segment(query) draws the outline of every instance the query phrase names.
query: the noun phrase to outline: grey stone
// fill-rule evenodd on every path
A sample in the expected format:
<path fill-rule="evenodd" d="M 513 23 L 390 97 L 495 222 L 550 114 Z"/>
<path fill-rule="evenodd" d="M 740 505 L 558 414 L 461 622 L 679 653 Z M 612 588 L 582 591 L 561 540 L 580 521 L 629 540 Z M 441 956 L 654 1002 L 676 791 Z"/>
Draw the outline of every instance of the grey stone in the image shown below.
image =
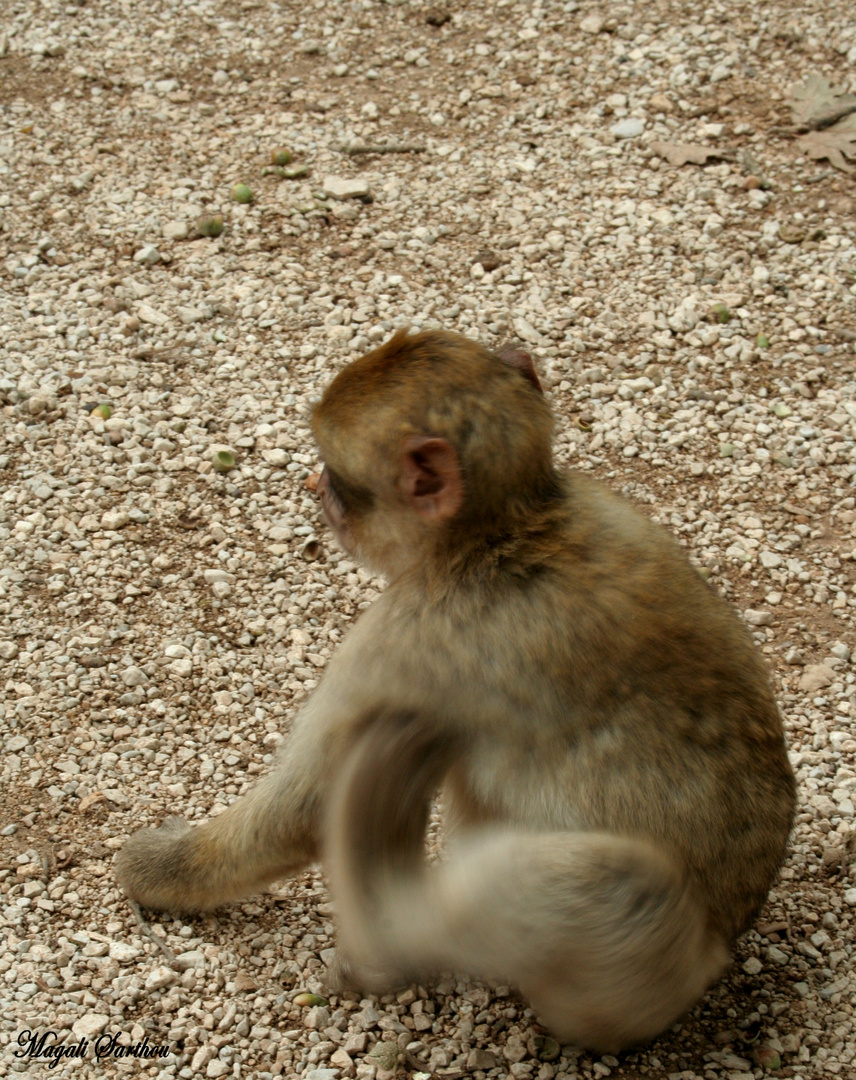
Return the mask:
<path fill-rule="evenodd" d="M 324 177 L 323 186 L 323 191 L 326 196 L 339 200 L 356 199 L 364 200 L 371 198 L 371 192 L 368 181 L 363 178 L 345 178 L 332 175 Z"/>
<path fill-rule="evenodd" d="M 638 118 L 628 117 L 617 122 L 610 127 L 610 131 L 617 139 L 628 139 L 637 137 L 643 133 L 645 129 L 645 124 L 644 120 Z"/>

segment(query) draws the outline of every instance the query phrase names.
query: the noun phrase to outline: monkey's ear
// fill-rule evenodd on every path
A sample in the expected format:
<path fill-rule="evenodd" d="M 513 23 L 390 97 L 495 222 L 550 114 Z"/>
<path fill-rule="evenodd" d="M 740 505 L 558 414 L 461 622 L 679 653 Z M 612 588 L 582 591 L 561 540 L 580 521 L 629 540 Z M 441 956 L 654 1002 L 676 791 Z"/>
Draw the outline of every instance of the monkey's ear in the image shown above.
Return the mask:
<path fill-rule="evenodd" d="M 543 390 L 538 377 L 530 354 L 524 350 L 508 342 L 497 350 L 496 354 L 506 365 L 519 370 L 537 391 L 543 394 Z"/>
<path fill-rule="evenodd" d="M 400 485 L 406 499 L 420 516 L 429 521 L 442 521 L 453 517 L 460 507 L 463 500 L 463 487 L 457 452 L 447 440 L 435 437 L 416 436 L 407 440 L 403 447 L 400 480 Z"/>

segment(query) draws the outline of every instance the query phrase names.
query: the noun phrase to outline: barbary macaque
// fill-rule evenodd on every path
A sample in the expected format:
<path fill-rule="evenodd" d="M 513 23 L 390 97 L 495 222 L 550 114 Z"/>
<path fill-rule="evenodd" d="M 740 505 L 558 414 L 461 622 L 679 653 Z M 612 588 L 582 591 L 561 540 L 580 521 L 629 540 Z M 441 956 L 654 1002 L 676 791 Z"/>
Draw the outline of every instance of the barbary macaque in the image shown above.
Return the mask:
<path fill-rule="evenodd" d="M 324 466 L 318 488 L 325 516 L 345 550 L 389 579 L 387 589 L 353 626 L 286 740 L 278 770 L 219 816 L 195 829 L 177 820 L 133 836 L 119 854 L 118 877 L 130 898 L 155 909 L 203 910 L 242 896 L 321 857 L 328 866 L 344 958 L 364 984 L 381 990 L 446 969 L 509 980 L 560 1039 L 608 1052 L 653 1037 L 691 1007 L 728 964 L 730 946 L 757 916 L 783 857 L 794 810 L 794 784 L 777 709 L 762 662 L 737 617 L 696 572 L 667 532 L 589 477 L 557 472 L 551 453 L 552 418 L 528 355 L 512 348 L 495 353 L 460 335 L 434 331 L 396 336 L 336 375 L 313 412 L 313 427 Z M 447 858 L 431 866 L 424 851 L 429 811 L 438 788 L 450 835 Z"/>

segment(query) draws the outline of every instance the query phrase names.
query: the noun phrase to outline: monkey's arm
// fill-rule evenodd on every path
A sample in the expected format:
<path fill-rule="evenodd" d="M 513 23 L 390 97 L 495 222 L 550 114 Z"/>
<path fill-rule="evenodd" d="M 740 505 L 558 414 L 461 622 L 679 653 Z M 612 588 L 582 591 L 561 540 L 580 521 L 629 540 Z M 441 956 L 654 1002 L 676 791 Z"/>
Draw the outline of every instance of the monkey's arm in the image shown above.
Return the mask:
<path fill-rule="evenodd" d="M 379 652 L 366 648 L 366 640 L 373 641 L 385 607 L 383 596 L 354 626 L 313 694 L 295 720 L 272 773 L 218 816 L 195 828 L 180 819 L 169 819 L 161 829 L 146 829 L 135 834 L 120 851 L 116 865 L 117 878 L 129 897 L 145 907 L 181 911 L 207 910 L 253 892 L 274 879 L 292 874 L 317 858 L 320 839 L 321 815 L 331 774 L 370 702 L 378 696 Z"/>
<path fill-rule="evenodd" d="M 206 910 L 257 890 L 273 879 L 293 873 L 316 857 L 319 809 L 322 802 L 322 783 L 327 764 L 328 739 L 304 715 L 286 745 L 275 771 L 221 814 L 196 828 L 177 818 L 169 818 L 160 829 L 146 829 L 136 833 L 120 851 L 116 866 L 118 880 L 130 898 L 149 908 L 188 911 Z"/>

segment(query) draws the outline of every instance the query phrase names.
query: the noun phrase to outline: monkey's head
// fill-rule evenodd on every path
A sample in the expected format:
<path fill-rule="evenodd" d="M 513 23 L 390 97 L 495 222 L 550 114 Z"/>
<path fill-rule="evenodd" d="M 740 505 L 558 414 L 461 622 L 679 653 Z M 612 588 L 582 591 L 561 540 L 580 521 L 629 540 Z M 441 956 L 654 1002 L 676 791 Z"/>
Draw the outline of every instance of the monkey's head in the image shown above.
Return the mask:
<path fill-rule="evenodd" d="M 436 330 L 412 335 L 402 330 L 385 344 L 346 367 L 333 379 L 313 413 L 312 425 L 325 466 L 317 489 L 325 515 L 344 548 L 366 564 L 393 578 L 412 567 L 432 562 L 445 550 L 460 550 L 505 540 L 533 516 L 539 505 L 558 498 L 558 483 L 552 464 L 552 418 L 528 355 L 508 347 L 497 354 L 460 335 Z"/>

